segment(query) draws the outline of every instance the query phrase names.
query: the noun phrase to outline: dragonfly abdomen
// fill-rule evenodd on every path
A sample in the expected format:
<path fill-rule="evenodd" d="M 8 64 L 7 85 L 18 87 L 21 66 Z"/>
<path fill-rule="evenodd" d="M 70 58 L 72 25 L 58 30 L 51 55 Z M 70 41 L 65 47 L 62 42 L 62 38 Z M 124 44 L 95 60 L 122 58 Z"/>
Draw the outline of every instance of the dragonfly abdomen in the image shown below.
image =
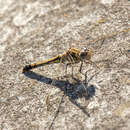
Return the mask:
<path fill-rule="evenodd" d="M 58 56 L 57 56 L 53 58 L 48 60 L 44 60 L 39 62 L 34 63 L 34 64 L 27 65 L 23 68 L 23 72 L 28 71 L 35 68 L 42 66 L 44 66 L 50 64 L 56 63 L 60 63 L 61 57 L 59 54 Z"/>

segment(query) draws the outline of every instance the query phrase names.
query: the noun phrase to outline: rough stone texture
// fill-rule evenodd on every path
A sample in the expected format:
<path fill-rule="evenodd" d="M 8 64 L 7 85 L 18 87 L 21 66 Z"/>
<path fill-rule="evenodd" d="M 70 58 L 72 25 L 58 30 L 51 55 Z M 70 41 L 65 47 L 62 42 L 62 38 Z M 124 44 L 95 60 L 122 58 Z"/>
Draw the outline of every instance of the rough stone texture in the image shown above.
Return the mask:
<path fill-rule="evenodd" d="M 130 3 L 126 0 L 64 0 L 16 0 L 0 0 L 0 130 L 46 130 L 50 129 L 55 130 L 130 130 Z M 35 69 L 30 72 L 23 74 L 21 73 L 21 69 L 24 65 L 52 57 L 69 49 L 71 46 L 80 49 L 86 47 L 92 50 L 94 53 L 92 60 L 98 67 L 84 64 L 83 69 L 83 74 L 88 70 L 87 76 L 88 84 L 84 85 L 85 76 L 77 71 L 79 65 L 76 65 L 74 71 L 74 75 L 79 81 L 74 81 L 71 76 L 65 76 L 65 66 L 51 65 Z M 84 86 L 87 90 L 89 95 L 83 90 Z M 68 71 L 71 74 L 71 66 Z"/>

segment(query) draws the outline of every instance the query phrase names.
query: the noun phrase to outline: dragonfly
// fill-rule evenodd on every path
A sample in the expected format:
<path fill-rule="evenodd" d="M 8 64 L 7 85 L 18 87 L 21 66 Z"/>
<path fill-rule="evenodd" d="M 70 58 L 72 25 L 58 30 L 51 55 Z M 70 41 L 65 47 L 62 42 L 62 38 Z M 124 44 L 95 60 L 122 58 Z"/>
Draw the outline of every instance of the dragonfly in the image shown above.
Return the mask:
<path fill-rule="evenodd" d="M 92 53 L 92 51 L 88 50 L 90 49 L 84 48 L 83 51 L 78 50 L 80 49 L 72 48 L 71 48 L 69 49 L 65 52 L 63 54 L 59 54 L 56 56 L 50 59 L 46 60 L 45 60 L 31 64 L 25 66 L 22 71 L 23 73 L 32 69 L 43 66 L 52 64 L 57 63 L 61 63 L 66 64 L 66 69 L 67 71 L 67 66 L 73 64 L 75 64 L 81 62 L 80 68 L 79 70 L 81 73 L 83 62 L 87 61 L 87 63 L 92 63 L 91 59 Z"/>

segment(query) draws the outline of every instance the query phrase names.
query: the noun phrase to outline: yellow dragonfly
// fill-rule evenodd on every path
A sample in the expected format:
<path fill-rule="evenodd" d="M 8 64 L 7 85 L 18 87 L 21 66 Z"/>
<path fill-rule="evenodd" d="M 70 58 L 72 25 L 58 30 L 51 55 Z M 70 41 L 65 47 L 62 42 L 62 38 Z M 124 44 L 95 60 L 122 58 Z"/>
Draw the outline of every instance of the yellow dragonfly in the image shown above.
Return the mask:
<path fill-rule="evenodd" d="M 55 63 L 61 63 L 66 64 L 66 69 L 67 71 L 67 66 L 71 64 L 75 64 L 81 62 L 80 68 L 79 70 L 81 73 L 82 66 L 84 61 L 89 61 L 86 63 L 92 63 L 91 59 L 90 61 L 92 54 L 92 52 L 90 50 L 86 49 L 85 49 L 82 51 L 79 50 L 75 48 L 72 48 L 70 49 L 64 53 L 62 54 L 60 54 L 50 59 L 46 60 L 45 60 L 31 64 L 25 66 L 22 71 L 23 73 L 32 69 L 35 68 L 42 66 L 43 66 Z"/>

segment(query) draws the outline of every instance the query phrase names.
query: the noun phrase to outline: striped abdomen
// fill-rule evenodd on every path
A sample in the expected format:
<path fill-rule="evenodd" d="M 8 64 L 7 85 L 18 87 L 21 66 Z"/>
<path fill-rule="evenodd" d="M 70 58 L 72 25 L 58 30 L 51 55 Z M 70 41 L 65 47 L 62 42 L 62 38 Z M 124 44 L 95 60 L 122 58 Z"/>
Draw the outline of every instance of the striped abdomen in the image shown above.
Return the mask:
<path fill-rule="evenodd" d="M 51 59 L 47 60 L 45 60 L 31 64 L 27 65 L 23 68 L 23 73 L 26 71 L 28 71 L 34 68 L 35 68 L 46 65 L 56 63 L 60 63 L 61 57 L 60 55 L 57 56 Z"/>

